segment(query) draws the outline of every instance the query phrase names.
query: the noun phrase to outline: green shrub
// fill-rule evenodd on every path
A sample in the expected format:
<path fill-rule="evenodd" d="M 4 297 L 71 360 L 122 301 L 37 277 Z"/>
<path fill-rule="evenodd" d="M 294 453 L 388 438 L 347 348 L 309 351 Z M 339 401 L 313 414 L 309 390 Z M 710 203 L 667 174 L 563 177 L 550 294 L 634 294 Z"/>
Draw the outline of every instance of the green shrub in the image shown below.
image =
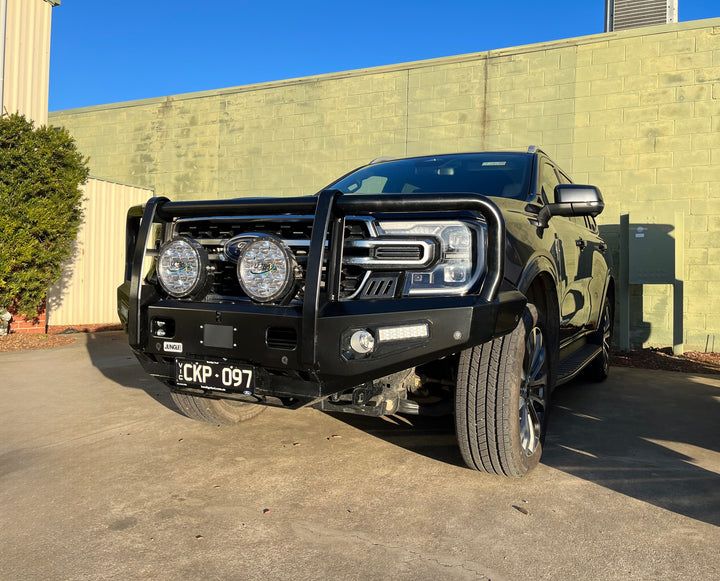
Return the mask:
<path fill-rule="evenodd" d="M 18 114 L 0 116 L 0 308 L 4 307 L 17 314 L 36 317 L 50 286 L 60 279 L 62 272 L 62 264 L 71 256 L 79 226 L 82 220 L 82 192 L 79 187 L 87 181 L 88 174 L 87 159 L 80 155 L 72 138 L 65 129 L 43 126 L 35 129 L 33 122 Z"/>

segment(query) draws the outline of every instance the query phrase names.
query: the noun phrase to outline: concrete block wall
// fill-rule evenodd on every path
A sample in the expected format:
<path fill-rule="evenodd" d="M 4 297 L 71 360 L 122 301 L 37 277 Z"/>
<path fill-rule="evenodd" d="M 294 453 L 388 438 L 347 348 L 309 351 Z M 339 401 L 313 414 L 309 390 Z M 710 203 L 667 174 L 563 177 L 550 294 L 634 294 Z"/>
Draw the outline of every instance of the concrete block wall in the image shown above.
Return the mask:
<path fill-rule="evenodd" d="M 530 144 L 540 145 L 580 182 L 594 183 L 604 191 L 607 207 L 599 220 L 617 257 L 619 216 L 629 213 L 630 221 L 674 226 L 676 212 L 684 217 L 683 272 L 676 274 L 685 281 L 685 341 L 688 347 L 701 348 L 714 337 L 720 342 L 720 185 L 720 18 L 652 27 L 358 71 L 51 113 L 49 122 L 69 128 L 90 160 L 92 175 L 145 187 L 174 199 L 310 194 L 355 167 L 381 155 L 397 156 L 504 148 L 524 149 Z M 672 345 L 671 286 L 646 285 L 631 290 L 634 343 Z"/>

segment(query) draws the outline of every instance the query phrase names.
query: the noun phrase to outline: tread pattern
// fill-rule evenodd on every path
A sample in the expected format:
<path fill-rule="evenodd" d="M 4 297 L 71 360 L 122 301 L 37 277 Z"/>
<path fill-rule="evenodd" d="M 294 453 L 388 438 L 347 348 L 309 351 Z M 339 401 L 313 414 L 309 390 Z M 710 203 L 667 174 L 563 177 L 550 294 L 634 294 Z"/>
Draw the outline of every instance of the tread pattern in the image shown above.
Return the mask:
<path fill-rule="evenodd" d="M 190 418 L 212 424 L 231 425 L 254 418 L 265 410 L 265 406 L 242 402 L 229 402 L 225 400 L 205 398 L 171 391 L 172 400 L 177 406 L 180 412 Z"/>
<path fill-rule="evenodd" d="M 539 450 L 528 459 L 520 450 L 519 439 L 519 400 L 520 376 L 527 331 L 533 327 L 537 319 L 537 312 L 532 305 L 528 305 L 521 321 L 512 333 L 464 351 L 460 357 L 456 395 L 456 428 L 460 450 L 467 465 L 479 471 L 513 477 L 521 477 L 538 462 L 540 454 Z"/>

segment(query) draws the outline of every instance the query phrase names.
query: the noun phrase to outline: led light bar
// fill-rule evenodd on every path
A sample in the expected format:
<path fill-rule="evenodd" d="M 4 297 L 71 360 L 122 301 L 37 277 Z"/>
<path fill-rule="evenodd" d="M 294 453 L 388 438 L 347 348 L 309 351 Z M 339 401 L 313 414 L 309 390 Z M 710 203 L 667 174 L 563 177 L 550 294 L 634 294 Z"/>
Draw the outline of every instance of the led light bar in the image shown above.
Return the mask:
<path fill-rule="evenodd" d="M 410 339 L 425 338 L 429 336 L 429 327 L 427 323 L 402 326 L 381 328 L 377 330 L 377 341 L 380 343 L 384 342 L 405 340 Z"/>

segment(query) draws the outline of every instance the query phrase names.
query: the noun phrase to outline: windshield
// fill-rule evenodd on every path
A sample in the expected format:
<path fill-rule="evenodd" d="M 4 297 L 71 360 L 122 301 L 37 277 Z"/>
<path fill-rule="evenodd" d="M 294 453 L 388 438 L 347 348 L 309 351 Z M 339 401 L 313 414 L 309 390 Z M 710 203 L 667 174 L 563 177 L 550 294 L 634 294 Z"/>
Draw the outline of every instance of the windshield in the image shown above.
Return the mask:
<path fill-rule="evenodd" d="M 532 155 L 517 153 L 477 153 L 467 154 L 445 155 L 388 161 L 367 166 L 343 178 L 329 187 L 345 193 L 358 194 L 403 193 L 423 192 L 446 193 L 462 192 L 525 200 L 529 196 Z"/>

